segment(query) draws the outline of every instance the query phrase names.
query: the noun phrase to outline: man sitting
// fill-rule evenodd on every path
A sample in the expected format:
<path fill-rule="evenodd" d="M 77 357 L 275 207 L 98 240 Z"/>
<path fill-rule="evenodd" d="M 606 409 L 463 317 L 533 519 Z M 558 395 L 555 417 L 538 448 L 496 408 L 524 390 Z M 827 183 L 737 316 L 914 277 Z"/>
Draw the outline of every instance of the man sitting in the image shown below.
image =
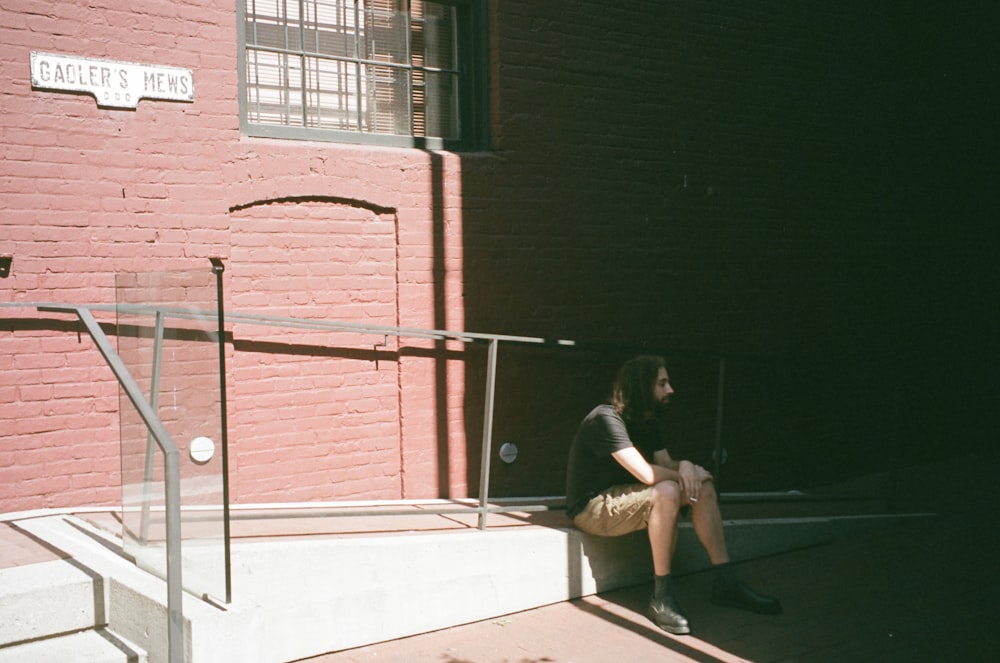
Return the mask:
<path fill-rule="evenodd" d="M 570 450 L 567 480 L 567 513 L 579 530 L 599 536 L 617 536 L 648 528 L 655 576 L 653 593 L 650 603 L 650 617 L 660 628 L 674 634 L 690 634 L 689 622 L 681 613 L 671 586 L 671 561 L 676 544 L 676 525 L 682 508 L 689 507 L 694 530 L 716 571 L 711 598 L 713 603 L 770 615 L 782 612 L 779 600 L 756 593 L 737 578 L 725 544 L 722 518 L 711 473 L 687 460 L 673 460 L 666 449 L 660 415 L 673 393 L 663 358 L 643 355 L 624 363 L 615 380 L 610 403 L 596 406 L 580 424 Z"/>

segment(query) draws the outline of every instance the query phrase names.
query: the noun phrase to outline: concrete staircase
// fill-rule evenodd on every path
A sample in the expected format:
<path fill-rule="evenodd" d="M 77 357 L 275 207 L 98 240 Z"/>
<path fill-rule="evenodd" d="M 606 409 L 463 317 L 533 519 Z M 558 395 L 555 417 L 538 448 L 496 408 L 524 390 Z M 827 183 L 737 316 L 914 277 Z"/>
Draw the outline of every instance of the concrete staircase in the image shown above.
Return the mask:
<path fill-rule="evenodd" d="M 560 511 L 481 531 L 473 527 L 420 529 L 317 536 L 264 536 L 240 539 L 232 546 L 233 603 L 221 607 L 184 594 L 185 659 L 187 663 L 278 663 L 496 617 L 607 590 L 648 582 L 652 570 L 645 531 L 613 539 L 591 537 L 573 529 Z M 64 555 L 63 559 L 0 570 L 0 663 L 112 662 L 164 663 L 167 659 L 165 582 L 137 568 L 122 552 L 121 540 L 78 516 L 40 513 L 15 522 L 18 529 Z M 744 508 L 743 517 L 727 522 L 727 540 L 734 559 L 747 559 L 815 545 L 858 529 L 880 525 L 899 516 L 871 514 L 814 517 L 798 514 L 775 518 L 756 518 Z M 687 574 L 705 568 L 708 563 L 688 524 L 681 525 L 674 571 Z M 398 528 L 414 522 L 405 517 L 393 521 Z M 197 564 L 198 549 L 184 551 Z"/>
<path fill-rule="evenodd" d="M 4 663 L 94 663 L 145 663 L 147 659 L 146 655 L 131 644 L 116 636 L 106 628 L 97 628 L 74 633 L 47 637 L 43 640 L 18 643 L 0 649 L 0 660 Z"/>
<path fill-rule="evenodd" d="M 144 651 L 109 628 L 106 617 L 107 598 L 104 579 L 69 561 L 50 561 L 0 570 L 0 663 L 60 663 L 71 661 L 86 663 L 146 663 L 147 657 Z"/>

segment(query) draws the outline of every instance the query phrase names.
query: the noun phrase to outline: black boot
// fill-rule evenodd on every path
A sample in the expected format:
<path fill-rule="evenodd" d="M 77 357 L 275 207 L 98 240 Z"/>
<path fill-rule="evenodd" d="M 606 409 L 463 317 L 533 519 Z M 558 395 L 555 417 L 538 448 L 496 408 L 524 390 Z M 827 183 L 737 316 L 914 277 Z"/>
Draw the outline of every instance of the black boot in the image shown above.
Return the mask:
<path fill-rule="evenodd" d="M 653 595 L 649 604 L 650 617 L 657 626 L 670 633 L 677 635 L 690 634 L 690 629 L 687 619 L 681 615 L 673 591 L 671 578 L 669 574 L 664 576 L 656 576 Z"/>
<path fill-rule="evenodd" d="M 755 591 L 739 580 L 730 564 L 726 563 L 716 566 L 716 575 L 712 591 L 711 600 L 713 604 L 737 608 L 760 614 L 779 614 L 783 611 L 780 601 L 776 598 L 763 595 Z"/>

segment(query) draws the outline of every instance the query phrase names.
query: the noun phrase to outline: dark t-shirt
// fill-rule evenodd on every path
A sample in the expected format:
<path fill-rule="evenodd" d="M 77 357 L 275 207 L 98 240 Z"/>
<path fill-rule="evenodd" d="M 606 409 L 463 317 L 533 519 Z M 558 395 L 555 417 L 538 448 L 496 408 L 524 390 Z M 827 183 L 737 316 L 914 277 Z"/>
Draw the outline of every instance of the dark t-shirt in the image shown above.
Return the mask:
<path fill-rule="evenodd" d="M 614 452 L 631 447 L 636 447 L 648 462 L 652 462 L 654 452 L 664 448 L 662 435 L 655 421 L 645 426 L 628 426 L 610 404 L 603 404 L 594 408 L 582 421 L 573 440 L 569 455 L 567 475 L 567 516 L 574 518 L 594 496 L 616 485 L 638 483 L 637 479 L 616 461 L 612 456 Z"/>

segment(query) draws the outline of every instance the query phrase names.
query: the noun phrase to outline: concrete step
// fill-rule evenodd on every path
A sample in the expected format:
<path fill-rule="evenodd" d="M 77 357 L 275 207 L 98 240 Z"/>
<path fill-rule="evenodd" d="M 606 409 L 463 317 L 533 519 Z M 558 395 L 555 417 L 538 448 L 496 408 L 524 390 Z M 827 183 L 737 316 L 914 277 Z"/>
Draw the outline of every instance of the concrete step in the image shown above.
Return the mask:
<path fill-rule="evenodd" d="M 148 663 L 146 653 L 104 628 L 82 631 L 18 644 L 0 648 L 0 663 Z"/>
<path fill-rule="evenodd" d="M 46 638 L 105 625 L 104 604 L 104 584 L 101 577 L 65 561 L 59 560 L 26 565 L 0 570 L 0 648 L 20 642 Z"/>
<path fill-rule="evenodd" d="M 147 661 L 151 663 L 165 663 L 167 659 L 167 612 L 166 587 L 162 580 L 138 568 L 122 550 L 120 541 L 108 537 L 79 519 L 63 514 L 47 515 L 35 514 L 28 518 L 16 521 L 17 528 L 53 550 L 59 550 L 62 559 L 52 563 L 74 570 L 86 570 L 83 574 L 93 578 L 98 591 L 91 591 L 89 602 L 96 616 L 87 629 L 99 625 L 98 635 L 102 640 L 127 644 L 118 651 L 131 651 L 130 658 L 110 660 Z M 219 611 L 189 595 L 184 595 L 184 612 L 205 625 Z M 22 620 L 13 630 L 20 633 L 16 640 L 25 646 L 40 647 L 43 653 L 47 651 L 43 634 L 25 629 L 26 623 L 35 623 L 38 619 Z M 223 658 L 189 654 L 186 661 L 223 661 Z M 38 660 L 87 661 L 74 655 L 66 658 Z M 29 608 L 11 609 L 10 616 L 17 616 Z M 36 659 L 15 657 L 1 661 L 33 661 Z M 52 614 L 49 610 L 35 608 L 35 615 Z M 186 619 L 185 628 L 191 623 Z"/>

